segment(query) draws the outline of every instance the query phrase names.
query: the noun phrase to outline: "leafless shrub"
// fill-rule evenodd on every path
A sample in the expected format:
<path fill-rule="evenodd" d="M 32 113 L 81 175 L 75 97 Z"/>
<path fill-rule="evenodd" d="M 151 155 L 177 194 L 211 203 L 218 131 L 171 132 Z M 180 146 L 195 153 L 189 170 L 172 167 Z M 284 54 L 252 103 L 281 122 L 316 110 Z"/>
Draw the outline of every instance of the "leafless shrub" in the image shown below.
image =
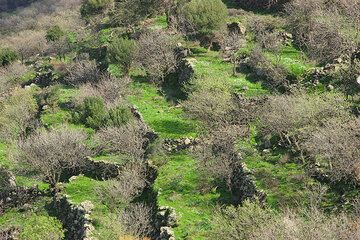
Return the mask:
<path fill-rule="evenodd" d="M 271 60 L 266 58 L 266 57 L 260 48 L 255 48 L 250 55 L 250 60 L 248 64 L 259 77 L 264 77 L 268 86 L 274 90 L 278 90 L 282 92 L 289 91 L 290 86 L 291 82 L 288 78 L 288 74 L 285 68 L 281 65 L 276 63 L 272 63 Z"/>
<path fill-rule="evenodd" d="M 109 208 L 113 212 L 122 207 L 130 203 L 134 198 L 140 194 L 147 185 L 145 164 L 140 161 L 135 162 L 130 162 L 125 165 L 121 171 L 121 174 L 116 179 L 110 180 L 107 183 L 103 188 L 97 190 L 99 195 L 101 196 L 104 202 Z"/>
<path fill-rule="evenodd" d="M 225 181 L 229 189 L 231 189 L 231 179 L 232 179 L 234 170 L 239 163 L 240 157 L 235 149 L 235 143 L 240 137 L 244 137 L 247 133 L 247 129 L 243 127 L 234 125 L 224 126 L 220 127 L 203 139 L 201 139 L 199 144 L 196 148 L 195 155 L 199 161 L 199 167 L 200 171 L 208 177 L 211 176 L 211 178 L 220 179 Z"/>
<path fill-rule="evenodd" d="M 322 158 L 326 162 L 320 165 L 326 165 L 325 169 L 334 181 L 351 178 L 360 182 L 360 143 L 359 139 L 360 133 L 360 119 L 355 119 L 345 123 L 341 121 L 330 121 L 325 123 L 325 126 L 317 128 L 316 131 L 312 132 L 311 136 L 304 141 L 303 145 L 306 150 L 311 156 L 316 157 L 321 161 Z"/>
<path fill-rule="evenodd" d="M 254 203 L 245 202 L 242 207 L 229 207 L 216 213 L 213 222 L 214 227 L 211 235 L 212 239 L 239 240 L 243 240 L 247 239 L 251 240 L 264 239 L 264 240 L 279 239 L 297 240 L 298 239 L 309 240 L 320 239 L 318 240 L 340 239 L 351 240 L 358 239 L 359 235 L 359 230 L 352 227 L 352 219 L 344 214 L 333 215 L 329 215 L 316 208 L 304 209 L 299 211 L 287 210 L 281 213 L 274 212 L 266 208 L 264 209 Z"/>
<path fill-rule="evenodd" d="M 45 37 L 45 31 L 24 30 L 16 34 L 8 36 L 8 37 L 1 39 L 0 44 L 10 47 L 16 51 L 19 55 L 21 61 L 23 62 L 33 56 L 38 55 L 43 55 L 47 51 L 48 47 Z"/>
<path fill-rule="evenodd" d="M 107 74 L 103 74 L 100 78 L 99 83 L 87 83 L 80 86 L 80 92 L 76 99 L 76 103 L 82 103 L 86 97 L 92 97 L 99 96 L 103 98 L 108 108 L 115 105 L 124 99 L 127 94 L 129 90 L 127 85 L 131 82 L 129 78 L 120 78 L 122 79 L 115 78 Z"/>
<path fill-rule="evenodd" d="M 21 141 L 18 145 L 20 151 L 17 160 L 24 163 L 28 164 L 35 170 L 42 174 L 51 185 L 52 187 L 56 188 L 56 185 L 59 181 L 61 176 L 65 171 L 74 169 L 81 166 L 85 157 L 89 156 L 91 153 L 85 143 L 87 136 L 84 132 L 70 129 L 63 125 L 61 128 L 48 131 L 38 131 L 31 135 L 26 139 Z"/>
<path fill-rule="evenodd" d="M 336 2 L 333 4 L 327 4 L 323 1 L 315 0 L 295 0 L 288 4 L 285 9 L 288 15 L 288 24 L 299 46 L 303 47 L 312 58 L 321 62 L 328 62 L 338 57 L 351 53 L 354 49 L 357 41 L 358 43 L 357 30 L 358 26 L 354 29 L 358 20 L 352 16 L 343 11 Z M 351 18 L 345 16 L 347 15 Z"/>
<path fill-rule="evenodd" d="M 177 65 L 177 56 L 175 50 L 177 42 L 177 38 L 159 30 L 155 31 L 151 31 L 143 33 L 140 37 L 138 42 L 139 48 L 138 52 L 137 61 L 140 66 L 144 68 L 153 81 L 163 82 L 165 77 L 174 70 Z"/>
<path fill-rule="evenodd" d="M 124 226 L 125 230 L 125 232 L 141 239 L 146 237 L 150 235 L 151 234 L 153 230 L 152 223 L 153 213 L 151 207 L 147 206 L 143 203 L 135 203 L 128 206 L 120 215 L 120 221 L 123 226 Z"/>
<path fill-rule="evenodd" d="M 79 60 L 79 61 L 72 62 L 68 68 L 68 74 L 65 78 L 65 82 L 70 85 L 75 86 L 86 83 L 98 83 L 101 77 L 101 74 L 97 66 L 95 61 L 85 60 Z"/>
<path fill-rule="evenodd" d="M 192 83 L 192 89 L 189 89 L 189 98 L 182 103 L 187 115 L 192 118 L 197 119 L 203 122 L 207 127 L 211 127 L 219 125 L 229 121 L 229 113 L 234 109 L 234 105 L 228 83 L 220 79 L 210 82 L 203 78 L 197 78 Z"/>
<path fill-rule="evenodd" d="M 138 160 L 142 159 L 144 152 L 143 147 L 145 139 L 144 138 L 144 133 L 142 128 L 134 124 L 128 124 L 121 127 L 109 127 L 101 129 L 97 132 L 95 136 L 95 140 L 100 146 L 101 150 L 110 153 L 124 154 L 133 159 Z"/>
<path fill-rule="evenodd" d="M 37 112 L 37 104 L 35 99 L 32 94 L 31 90 L 25 89 L 15 89 L 7 99 L 0 103 L 0 136 L 4 141 L 11 142 L 24 135 L 26 131 L 27 127 L 29 127 Z"/>
<path fill-rule="evenodd" d="M 318 127 L 324 124 L 327 120 L 335 118 L 346 119 L 349 115 L 347 108 L 347 105 L 342 96 L 329 94 L 321 95 L 310 95 L 303 93 L 297 93 L 293 95 L 272 96 L 265 105 L 260 113 L 261 131 L 264 136 L 269 134 L 279 136 L 283 143 L 292 146 L 297 150 L 301 150 L 300 145 L 299 147 L 300 140 L 305 138 Z"/>
<path fill-rule="evenodd" d="M 1 68 L 0 69 L 0 95 L 8 91 L 16 85 L 19 81 L 19 79 L 27 73 L 29 69 L 24 65 L 16 62 L 8 66 Z"/>

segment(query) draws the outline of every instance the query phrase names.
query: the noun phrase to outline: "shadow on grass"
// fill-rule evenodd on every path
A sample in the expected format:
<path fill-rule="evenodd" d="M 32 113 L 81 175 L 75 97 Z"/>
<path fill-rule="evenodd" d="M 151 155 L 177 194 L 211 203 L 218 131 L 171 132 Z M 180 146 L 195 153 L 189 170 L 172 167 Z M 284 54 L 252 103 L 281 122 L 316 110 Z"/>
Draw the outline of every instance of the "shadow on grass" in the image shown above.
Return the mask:
<path fill-rule="evenodd" d="M 156 120 L 152 123 L 155 125 L 156 132 L 157 131 L 166 135 L 184 135 L 195 132 L 196 128 L 195 124 L 178 120 Z"/>

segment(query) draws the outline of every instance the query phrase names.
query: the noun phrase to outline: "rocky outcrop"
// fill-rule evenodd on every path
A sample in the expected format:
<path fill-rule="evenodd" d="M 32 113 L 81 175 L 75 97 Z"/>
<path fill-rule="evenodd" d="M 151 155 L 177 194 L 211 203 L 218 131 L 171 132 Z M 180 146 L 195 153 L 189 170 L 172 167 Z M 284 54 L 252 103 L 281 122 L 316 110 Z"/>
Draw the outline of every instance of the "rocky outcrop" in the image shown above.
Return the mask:
<path fill-rule="evenodd" d="M 52 206 L 53 214 L 62 222 L 63 226 L 66 230 L 65 238 L 71 240 L 92 240 L 91 235 L 92 230 L 93 232 L 94 227 L 91 220 L 90 215 L 94 207 L 92 203 L 88 201 L 83 202 L 79 205 L 73 203 L 65 196 L 59 195 L 53 198 Z"/>

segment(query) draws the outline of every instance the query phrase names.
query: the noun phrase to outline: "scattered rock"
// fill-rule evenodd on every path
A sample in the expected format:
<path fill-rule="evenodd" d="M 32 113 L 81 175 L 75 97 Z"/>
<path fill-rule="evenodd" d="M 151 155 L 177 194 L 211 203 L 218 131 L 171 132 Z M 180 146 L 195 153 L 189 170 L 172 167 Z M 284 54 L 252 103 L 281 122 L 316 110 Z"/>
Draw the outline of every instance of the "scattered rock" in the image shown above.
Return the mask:
<path fill-rule="evenodd" d="M 334 86 L 330 84 L 327 86 L 327 88 L 329 91 L 333 91 L 334 90 Z"/>
<path fill-rule="evenodd" d="M 162 240 L 175 240 L 175 237 L 173 229 L 170 227 L 161 227 L 160 230 L 160 234 L 159 239 Z"/>
<path fill-rule="evenodd" d="M 247 86 L 243 86 L 242 89 L 244 91 L 248 91 L 249 89 L 249 87 Z"/>

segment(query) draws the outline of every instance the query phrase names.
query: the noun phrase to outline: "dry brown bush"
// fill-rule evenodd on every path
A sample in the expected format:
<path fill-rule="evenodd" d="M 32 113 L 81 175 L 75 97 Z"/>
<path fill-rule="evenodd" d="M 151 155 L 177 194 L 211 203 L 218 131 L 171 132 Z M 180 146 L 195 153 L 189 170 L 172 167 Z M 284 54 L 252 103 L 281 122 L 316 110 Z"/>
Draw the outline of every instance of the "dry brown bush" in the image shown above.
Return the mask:
<path fill-rule="evenodd" d="M 200 142 L 196 148 L 195 155 L 198 161 L 199 170 L 208 177 L 222 180 L 226 183 L 228 188 L 231 189 L 231 181 L 233 176 L 234 170 L 238 166 L 240 158 L 235 148 L 235 144 L 238 139 L 245 136 L 247 132 L 247 128 L 239 126 L 233 125 L 229 125 L 220 127 L 212 132 L 207 136 L 199 141 Z"/>
<path fill-rule="evenodd" d="M 0 68 L 0 98 L 3 93 L 7 92 L 17 84 L 22 76 L 23 76 L 29 71 L 28 67 L 22 64 L 16 62 L 8 66 Z"/>
<path fill-rule="evenodd" d="M 84 84 L 79 87 L 80 91 L 79 95 L 77 95 L 76 100 L 78 104 L 82 103 L 86 97 L 92 97 L 99 96 L 103 98 L 107 106 L 107 107 L 111 107 L 117 104 L 122 101 L 125 101 L 125 96 L 127 95 L 129 90 L 128 87 L 130 80 L 129 78 L 115 78 L 107 74 L 103 74 L 100 78 L 99 83 L 88 83 Z"/>
<path fill-rule="evenodd" d="M 132 123 L 119 127 L 111 127 L 103 128 L 98 131 L 95 136 L 95 141 L 99 144 L 101 151 L 109 153 L 124 154 L 134 160 L 139 160 L 143 158 L 144 152 L 143 146 L 145 141 L 144 136 L 144 130 L 139 126 L 133 123 Z"/>
<path fill-rule="evenodd" d="M 321 166 L 325 165 L 326 172 L 331 178 L 331 180 L 336 181 L 344 179 L 353 179 L 360 182 L 360 119 L 358 118 L 345 122 L 336 120 L 324 123 L 324 126 L 318 128 L 304 141 L 302 145 L 311 156 L 318 159 L 318 161 L 323 160 Z"/>
<path fill-rule="evenodd" d="M 120 222 L 124 227 L 126 232 L 140 239 L 146 239 L 152 233 L 153 229 L 152 220 L 153 216 L 153 212 L 151 208 L 143 203 L 135 203 L 129 205 L 120 215 Z"/>
<path fill-rule="evenodd" d="M 8 36 L 0 40 L 0 43 L 5 46 L 9 47 L 17 52 L 19 56 L 21 61 L 23 62 L 31 57 L 38 55 L 42 55 L 47 52 L 49 47 L 46 41 L 45 36 L 45 32 L 43 31 L 25 30 Z"/>
<path fill-rule="evenodd" d="M 314 0 L 294 0 L 285 7 L 288 17 L 288 24 L 299 46 L 304 48 L 312 58 L 322 63 L 331 61 L 340 56 L 350 54 L 355 48 L 359 40 L 358 35 L 359 23 L 358 12 L 355 11 L 360 9 L 359 4 L 357 0 L 339 1 L 335 1 L 331 3 L 326 3 L 326 1 Z M 350 7 L 343 7 L 346 5 Z"/>
<path fill-rule="evenodd" d="M 301 150 L 299 144 L 301 140 L 307 137 L 309 133 L 313 132 L 317 127 L 321 126 L 330 119 L 336 118 L 345 119 L 349 117 L 348 105 L 341 95 L 328 94 L 312 95 L 304 93 L 296 93 L 292 95 L 286 95 L 272 96 L 259 112 L 261 127 L 261 132 L 264 136 L 269 135 L 276 135 L 280 137 L 282 142 L 291 146 L 298 150 Z"/>
<path fill-rule="evenodd" d="M 68 73 L 65 78 L 64 81 L 68 84 L 73 86 L 77 86 L 86 83 L 98 83 L 102 76 L 100 71 L 97 67 L 97 65 L 95 61 L 85 60 L 79 60 L 70 64 L 68 68 Z"/>
<path fill-rule="evenodd" d="M 285 239 L 290 240 L 339 240 L 337 239 L 352 240 L 359 239 L 360 230 L 353 228 L 353 222 L 351 218 L 342 213 L 335 215 L 327 214 L 316 208 L 305 209 L 301 209 L 297 211 L 292 210 L 288 210 L 278 213 L 267 208 L 263 209 L 255 203 L 245 202 L 242 207 L 228 207 L 216 213 L 213 222 L 213 229 L 210 234 L 211 239 L 238 240 L 256 240 L 260 239 L 265 240 Z"/>
<path fill-rule="evenodd" d="M 83 165 L 85 158 L 91 154 L 91 152 L 85 144 L 85 140 L 87 139 L 87 135 L 82 131 L 76 130 L 72 130 L 65 126 L 48 131 L 44 130 L 40 130 L 30 135 L 27 139 L 20 141 L 18 145 L 19 151 L 17 158 L 18 161 L 29 165 L 33 169 L 43 175 L 44 178 L 50 183 L 52 187 L 56 189 L 56 185 L 59 181 L 62 174 L 69 170 L 75 169 Z"/>
<path fill-rule="evenodd" d="M 0 102 L 0 137 L 3 141 L 8 142 L 12 142 L 25 135 L 27 129 L 33 121 L 36 115 L 38 108 L 36 101 L 31 90 L 27 89 L 20 89 L 16 88 L 4 101 Z"/>
<path fill-rule="evenodd" d="M 147 185 L 146 172 L 146 167 L 144 163 L 140 161 L 135 162 L 130 162 L 124 165 L 119 176 L 115 179 L 109 180 L 105 186 L 97 190 L 98 195 L 102 198 L 104 202 L 112 212 L 115 212 L 122 208 L 128 204 L 136 197 L 142 192 Z"/>
<path fill-rule="evenodd" d="M 173 71 L 177 65 L 178 61 L 175 51 L 176 46 L 177 42 L 177 38 L 165 32 L 158 30 L 154 31 L 149 31 L 142 34 L 138 42 L 139 47 L 137 59 L 138 64 L 144 69 L 152 80 L 156 82 L 162 83 L 167 75 Z"/>

